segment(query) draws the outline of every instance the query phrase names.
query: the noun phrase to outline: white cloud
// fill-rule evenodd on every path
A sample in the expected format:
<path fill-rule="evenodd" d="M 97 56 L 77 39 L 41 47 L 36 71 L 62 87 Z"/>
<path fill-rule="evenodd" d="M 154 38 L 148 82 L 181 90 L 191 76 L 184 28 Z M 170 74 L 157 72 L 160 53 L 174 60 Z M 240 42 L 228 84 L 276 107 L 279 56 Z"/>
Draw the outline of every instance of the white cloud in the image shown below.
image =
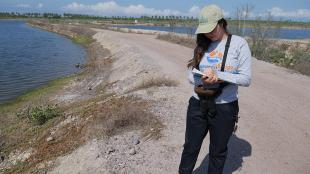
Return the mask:
<path fill-rule="evenodd" d="M 198 16 L 198 15 L 202 9 L 202 8 L 199 7 L 195 5 L 191 7 L 188 11 L 189 12 L 184 15 L 189 16 L 194 16 L 194 17 Z M 223 13 L 225 17 L 228 17 L 230 13 L 227 11 L 223 10 Z"/>
<path fill-rule="evenodd" d="M 37 6 L 38 8 L 42 8 L 43 6 L 43 4 L 42 3 L 38 3 Z"/>
<path fill-rule="evenodd" d="M 201 10 L 198 6 L 195 5 L 191 7 L 188 12 L 188 16 L 197 16 Z"/>
<path fill-rule="evenodd" d="M 119 15 L 136 16 L 147 15 L 152 16 L 150 15 L 167 16 L 171 15 L 180 16 L 192 16 L 196 17 L 200 11 L 201 9 L 197 6 L 195 5 L 190 8 L 187 12 L 181 12 L 177 10 L 167 9 L 161 10 L 152 8 L 144 7 L 146 6 L 140 4 L 136 5 L 121 6 L 114 1 L 110 1 L 108 2 L 102 2 L 94 4 L 85 4 L 74 2 L 63 7 L 65 11 L 70 12 L 83 13 L 101 15 Z M 224 15 L 227 16 L 229 15 L 229 12 L 224 11 Z"/>
<path fill-rule="evenodd" d="M 223 13 L 225 17 L 227 17 L 231 14 L 227 11 L 223 10 Z"/>
<path fill-rule="evenodd" d="M 300 18 L 305 18 L 310 17 L 310 10 L 308 9 L 297 9 L 293 11 L 285 11 L 282 9 L 278 7 L 273 7 L 272 9 L 268 10 L 272 16 L 279 17 Z"/>
<path fill-rule="evenodd" d="M 18 4 L 15 6 L 22 8 L 29 8 L 30 6 L 30 4 Z"/>
<path fill-rule="evenodd" d="M 145 7 L 141 4 L 137 5 L 121 6 L 117 4 L 117 3 L 113 1 L 108 1 L 110 2 L 101 2 L 96 4 L 92 4 L 88 5 L 74 2 L 64 7 L 65 11 L 77 12 L 88 13 L 92 14 L 105 15 L 130 15 L 134 16 L 145 15 L 181 15 L 182 13 L 178 11 L 174 10 L 167 9 L 163 10 L 157 10 L 153 8 L 149 8 Z"/>
<path fill-rule="evenodd" d="M 43 4 L 41 3 L 36 4 L 38 5 L 33 4 L 29 5 L 31 4 L 17 4 L 16 7 L 21 8 L 33 8 L 31 7 L 36 8 L 42 8 L 43 6 Z"/>

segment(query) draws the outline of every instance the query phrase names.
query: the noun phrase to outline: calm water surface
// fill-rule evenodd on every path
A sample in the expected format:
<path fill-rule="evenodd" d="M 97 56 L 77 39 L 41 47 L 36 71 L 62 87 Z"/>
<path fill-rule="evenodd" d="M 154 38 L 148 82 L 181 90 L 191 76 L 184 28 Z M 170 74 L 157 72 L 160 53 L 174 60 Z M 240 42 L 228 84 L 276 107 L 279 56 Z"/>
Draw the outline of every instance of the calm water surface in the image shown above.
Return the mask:
<path fill-rule="evenodd" d="M 28 26 L 25 22 L 21 21 L 0 20 L 0 103 L 3 103 L 13 99 L 18 96 L 32 89 L 45 84 L 49 81 L 56 78 L 66 76 L 80 71 L 75 66 L 75 64 L 84 62 L 86 53 L 84 49 L 70 40 L 62 36 Z"/>

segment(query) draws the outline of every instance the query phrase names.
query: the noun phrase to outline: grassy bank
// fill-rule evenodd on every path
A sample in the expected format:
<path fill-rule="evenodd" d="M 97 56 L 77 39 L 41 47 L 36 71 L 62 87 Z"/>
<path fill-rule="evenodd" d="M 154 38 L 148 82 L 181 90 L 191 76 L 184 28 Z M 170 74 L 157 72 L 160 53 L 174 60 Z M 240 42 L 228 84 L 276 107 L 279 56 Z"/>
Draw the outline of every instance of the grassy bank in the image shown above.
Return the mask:
<path fill-rule="evenodd" d="M 79 75 L 72 75 L 74 76 L 65 77 L 56 79 L 41 87 L 33 90 L 19 97 L 14 100 L 4 104 L 0 105 L 0 122 L 3 124 L 0 124 L 0 155 L 5 159 L 9 157 L 13 153 L 19 153 L 17 152 L 29 149 L 33 144 L 36 144 L 37 139 L 41 137 L 44 132 L 51 127 L 53 123 L 61 118 L 63 110 L 60 110 L 52 116 L 56 118 L 49 118 L 45 120 L 40 124 L 37 123 L 36 120 L 42 120 L 44 114 L 33 111 L 30 111 L 37 115 L 36 116 L 35 121 L 20 114 L 26 112 L 37 107 L 46 107 L 50 105 L 55 105 L 48 100 L 52 95 L 61 89 L 70 82 Z M 23 167 L 22 162 L 20 164 L 19 161 L 16 165 L 17 168 Z M 47 112 L 53 111 L 53 109 L 49 111 L 44 110 Z M 4 172 L 1 168 L 0 166 L 0 171 Z M 6 171 L 7 174 L 12 172 Z"/>
<path fill-rule="evenodd" d="M 88 73 L 84 70 L 79 74 L 58 78 L 38 88 L 31 90 L 11 101 L 0 105 L 0 147 L 0 156 L 6 160 L 11 155 L 30 148 L 38 142 L 38 141 L 55 122 L 62 120 L 65 112 L 64 108 L 60 106 L 55 107 L 55 104 L 49 99 L 62 90 L 64 86 L 68 85 L 77 79 L 82 78 Z M 71 35 L 66 35 L 74 41 L 88 48 L 94 41 L 90 35 L 85 35 L 88 33 L 72 33 L 74 37 L 69 36 Z M 5 170 L 7 166 L 6 167 L 3 161 L 0 166 L 0 173 L 6 171 L 6 173 L 11 173 L 11 170 Z M 26 166 L 24 162 L 19 162 L 12 168 L 23 168 Z M 20 171 L 16 173 L 22 172 Z"/>
<path fill-rule="evenodd" d="M 4 104 L 0 104 L 0 112 L 3 113 L 10 111 L 14 111 L 24 105 L 29 101 L 35 102 L 40 99 L 47 98 L 49 94 L 55 93 L 59 89 L 67 84 L 75 78 L 85 76 L 85 70 L 80 73 L 81 74 L 64 77 L 58 78 L 49 82 L 49 83 L 41 87 L 32 90 L 23 95 L 18 97 L 12 101 L 8 102 Z M 51 32 L 55 32 L 62 35 L 66 36 L 74 42 L 83 46 L 88 50 L 91 44 L 95 41 L 91 36 L 95 33 L 85 28 L 79 28 L 77 29 L 73 27 L 69 28 L 53 28 L 49 21 L 36 21 L 32 20 L 27 22 L 31 25 Z M 90 52 L 88 51 L 87 57 L 90 57 Z M 88 59 L 90 58 L 85 58 Z"/>
<path fill-rule="evenodd" d="M 0 105 L 0 113 L 5 113 L 17 111 L 15 110 L 25 105 L 30 101 L 33 103 L 37 103 L 44 98 L 48 98 L 47 94 L 51 94 L 56 92 L 56 91 L 60 89 L 67 84 L 72 80 L 78 76 L 76 75 L 66 77 L 58 78 L 49 82 L 41 87 L 33 89 L 34 90 L 29 91 L 13 100 Z"/>

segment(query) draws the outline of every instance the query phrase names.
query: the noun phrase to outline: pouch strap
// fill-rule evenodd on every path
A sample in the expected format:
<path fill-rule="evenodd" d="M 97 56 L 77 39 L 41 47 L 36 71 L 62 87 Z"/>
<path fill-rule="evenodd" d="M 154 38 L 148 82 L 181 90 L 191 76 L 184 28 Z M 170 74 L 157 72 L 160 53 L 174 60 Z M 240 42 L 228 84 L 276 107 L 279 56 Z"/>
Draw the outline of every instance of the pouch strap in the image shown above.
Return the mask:
<path fill-rule="evenodd" d="M 227 39 L 225 47 L 224 56 L 222 61 L 221 70 L 223 73 L 225 70 L 225 66 L 228 52 L 230 45 L 232 35 L 230 34 L 229 34 Z"/>
<path fill-rule="evenodd" d="M 229 34 L 226 42 L 224 54 L 221 67 L 221 71 L 224 72 L 225 70 L 225 66 L 227 58 L 228 51 L 230 46 L 232 36 L 233 35 Z M 230 83 L 226 82 L 222 82 L 224 83 L 220 83 L 219 90 L 216 96 L 216 97 L 220 95 L 224 87 L 225 87 Z"/>

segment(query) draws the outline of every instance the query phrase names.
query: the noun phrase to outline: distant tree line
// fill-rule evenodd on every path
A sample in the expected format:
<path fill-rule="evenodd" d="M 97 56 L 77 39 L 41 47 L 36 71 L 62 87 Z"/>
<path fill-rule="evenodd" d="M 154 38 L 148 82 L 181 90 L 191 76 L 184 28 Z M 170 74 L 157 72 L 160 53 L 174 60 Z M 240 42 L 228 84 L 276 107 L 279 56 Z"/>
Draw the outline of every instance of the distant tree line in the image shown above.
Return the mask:
<path fill-rule="evenodd" d="M 187 20 L 197 20 L 196 18 L 187 16 L 176 16 L 172 15 L 168 16 L 160 16 L 156 15 L 150 16 L 143 15 L 139 17 L 129 16 L 98 16 L 90 15 L 78 14 L 64 13 L 63 16 L 63 18 L 76 19 L 86 19 L 105 20 L 135 20 L 150 21 L 154 21 L 173 20 L 180 20 L 178 21 Z"/>
<path fill-rule="evenodd" d="M 61 18 L 62 16 L 62 15 L 55 13 L 27 13 L 11 12 L 0 12 L 0 18 Z"/>
<path fill-rule="evenodd" d="M 137 17 L 129 16 L 131 17 L 125 16 L 100 16 L 81 14 L 65 13 L 61 14 L 55 13 L 29 13 L 9 12 L 0 12 L 0 18 L 60 18 L 79 19 L 86 19 L 105 20 L 109 19 L 124 20 L 134 20 L 138 19 L 143 20 L 151 20 L 155 21 L 168 20 L 196 20 L 196 18 L 187 16 L 176 16 L 172 15 L 168 16 L 160 16 L 156 15 L 150 16 L 142 15 L 144 16 Z"/>

